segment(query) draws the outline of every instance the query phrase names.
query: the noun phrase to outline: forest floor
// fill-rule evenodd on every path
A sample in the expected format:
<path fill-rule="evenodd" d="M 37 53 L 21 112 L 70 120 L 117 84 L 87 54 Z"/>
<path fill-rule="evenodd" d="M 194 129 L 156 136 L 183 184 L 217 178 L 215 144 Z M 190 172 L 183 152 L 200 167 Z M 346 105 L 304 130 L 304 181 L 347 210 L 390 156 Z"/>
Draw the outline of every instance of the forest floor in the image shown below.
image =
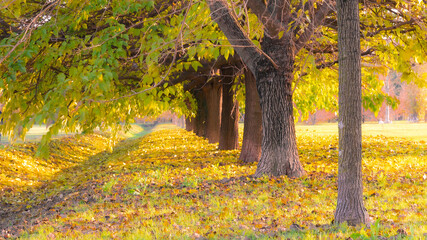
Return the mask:
<path fill-rule="evenodd" d="M 425 139 L 418 132 L 427 133 L 427 124 L 419 123 L 413 135 L 404 130 L 403 137 L 387 136 L 374 128 L 364 132 L 363 145 L 363 173 L 365 206 L 374 222 L 371 226 L 351 227 L 331 224 L 336 204 L 337 150 L 337 134 L 333 125 L 308 126 L 297 125 L 297 138 L 300 156 L 307 175 L 299 179 L 277 178 L 251 178 L 257 164 L 244 165 L 238 162 L 239 150 L 229 151 L 217 151 L 217 144 L 210 144 L 204 139 L 170 125 L 163 125 L 142 138 L 131 137 L 124 139 L 108 150 L 109 139 L 102 134 L 67 136 L 51 141 L 49 159 L 38 159 L 33 157 L 36 147 L 34 143 L 7 146 L 0 150 L 0 238 L 39 239 L 373 239 L 427 239 L 427 147 Z M 404 124 L 398 128 L 411 129 L 415 127 Z"/>

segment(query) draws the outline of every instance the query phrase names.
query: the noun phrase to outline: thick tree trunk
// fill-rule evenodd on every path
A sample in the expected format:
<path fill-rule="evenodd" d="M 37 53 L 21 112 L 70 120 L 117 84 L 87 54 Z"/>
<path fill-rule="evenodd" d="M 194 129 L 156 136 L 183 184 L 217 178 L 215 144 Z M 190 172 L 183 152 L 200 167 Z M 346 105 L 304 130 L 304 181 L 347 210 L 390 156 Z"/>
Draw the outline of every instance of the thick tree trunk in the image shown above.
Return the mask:
<path fill-rule="evenodd" d="M 232 91 L 232 87 L 234 80 L 234 76 L 232 68 L 221 70 L 221 74 L 224 75 L 223 80 L 223 98 L 222 102 L 221 125 L 220 131 L 219 150 L 232 150 L 238 148 L 238 125 L 239 113 L 238 102 L 234 98 L 234 92 Z"/>
<path fill-rule="evenodd" d="M 220 83 L 216 80 L 208 83 L 203 89 L 205 93 L 207 101 L 207 115 L 206 132 L 206 136 L 210 143 L 218 143 L 220 138 L 221 115 L 222 93 L 222 87 Z"/>
<path fill-rule="evenodd" d="M 361 78 L 360 49 L 359 14 L 358 1 L 354 0 L 337 0 L 339 67 L 339 158 L 338 181 L 338 192 L 337 205 L 335 215 L 335 224 L 346 222 L 350 225 L 357 225 L 363 223 L 369 223 L 369 217 L 363 203 L 362 166 L 362 148 L 361 125 L 362 119 L 361 114 L 362 110 L 361 103 Z"/>
<path fill-rule="evenodd" d="M 246 91 L 245 104 L 244 129 L 243 136 L 242 148 L 241 153 L 239 159 L 241 162 L 248 163 L 255 162 L 259 160 L 261 155 L 262 131 L 262 116 L 259 97 L 257 90 L 255 77 L 253 75 L 251 71 L 245 71 L 245 93 Z"/>
<path fill-rule="evenodd" d="M 264 27 L 265 34 L 262 40 L 262 52 L 256 47 L 243 31 L 237 20 L 231 12 L 225 0 L 208 0 L 212 18 L 217 23 L 245 64 L 255 76 L 262 110 L 262 123 L 263 135 L 261 156 L 255 176 L 270 175 L 276 176 L 285 175 L 292 177 L 302 176 L 304 172 L 298 156 L 293 115 L 292 88 L 294 57 L 294 50 L 299 49 L 295 45 L 295 39 L 292 32 L 286 32 L 281 39 L 277 37 L 273 40 L 268 36 L 276 36 L 281 29 L 275 24 L 276 20 L 283 26 L 288 26 L 290 14 L 289 5 L 277 5 L 272 13 L 274 19 L 260 17 L 262 21 L 266 20 Z M 301 39 L 299 46 L 309 39 L 310 31 Z M 274 2 L 267 1 L 268 5 L 273 7 Z M 323 14 L 315 17 L 322 19 Z M 265 6 L 262 1 L 258 1 L 261 5 Z M 265 11 L 260 8 L 261 13 Z"/>
<path fill-rule="evenodd" d="M 275 63 L 280 66 L 277 70 L 268 59 L 259 61 L 257 67 L 255 76 L 257 81 L 257 88 L 259 93 L 262 112 L 262 127 L 263 131 L 262 150 L 261 158 L 254 177 L 259 177 L 263 175 L 268 175 L 275 176 L 286 175 L 290 177 L 300 177 L 305 173 L 299 159 L 296 142 L 295 127 L 293 112 L 292 89 L 294 58 L 290 41 L 285 39 L 272 39 L 265 35 L 262 44 L 262 49 L 277 62 Z"/>

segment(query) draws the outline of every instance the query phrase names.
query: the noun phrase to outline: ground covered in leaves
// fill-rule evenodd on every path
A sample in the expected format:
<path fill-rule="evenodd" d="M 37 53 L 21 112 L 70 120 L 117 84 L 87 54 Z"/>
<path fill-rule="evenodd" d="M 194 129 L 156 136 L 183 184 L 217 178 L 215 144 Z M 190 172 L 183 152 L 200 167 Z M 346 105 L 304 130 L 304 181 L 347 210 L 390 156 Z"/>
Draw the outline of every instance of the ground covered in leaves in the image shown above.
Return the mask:
<path fill-rule="evenodd" d="M 365 204 L 375 223 L 370 227 L 331 226 L 336 201 L 337 153 L 337 134 L 317 134 L 315 127 L 298 130 L 298 142 L 301 160 L 308 175 L 300 179 L 276 178 L 266 178 L 254 179 L 249 176 L 255 172 L 256 164 L 246 165 L 238 163 L 239 151 L 218 151 L 217 146 L 181 129 L 171 129 L 156 131 L 142 138 L 124 140 L 116 144 L 112 151 L 108 151 L 108 138 L 100 135 L 73 136 L 54 140 L 51 144 L 51 158 L 44 160 L 32 157 L 36 147 L 33 143 L 0 149 L 0 238 L 45 239 L 277 239 L 427 239 L 427 148 L 424 141 L 380 136 L 363 138 L 363 169 Z"/>

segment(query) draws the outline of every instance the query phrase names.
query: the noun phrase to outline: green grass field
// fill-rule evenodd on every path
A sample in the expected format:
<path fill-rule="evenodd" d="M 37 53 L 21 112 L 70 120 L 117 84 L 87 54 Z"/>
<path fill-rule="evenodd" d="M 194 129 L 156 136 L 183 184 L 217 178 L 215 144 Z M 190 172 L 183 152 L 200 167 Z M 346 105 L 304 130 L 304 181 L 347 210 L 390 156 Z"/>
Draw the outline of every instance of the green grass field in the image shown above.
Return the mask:
<path fill-rule="evenodd" d="M 337 151 L 337 128 L 335 124 L 324 124 L 313 126 L 297 125 L 297 139 L 300 159 L 308 175 L 298 179 L 278 178 L 250 178 L 256 169 L 256 164 L 245 165 L 238 162 L 239 150 L 227 151 L 217 151 L 217 145 L 173 125 L 158 125 L 142 138 L 136 137 L 140 129 L 121 141 L 110 151 L 108 137 L 96 134 L 68 136 L 53 140 L 50 145 L 51 156 L 47 159 L 33 158 L 36 147 L 34 142 L 0 148 L 0 238 L 25 239 L 363 239 L 427 239 L 427 149 L 424 135 L 427 124 L 392 123 L 393 125 L 364 124 L 363 151 L 363 174 L 365 206 L 374 222 L 371 226 L 350 227 L 344 224 L 339 226 L 331 224 L 336 203 Z"/>

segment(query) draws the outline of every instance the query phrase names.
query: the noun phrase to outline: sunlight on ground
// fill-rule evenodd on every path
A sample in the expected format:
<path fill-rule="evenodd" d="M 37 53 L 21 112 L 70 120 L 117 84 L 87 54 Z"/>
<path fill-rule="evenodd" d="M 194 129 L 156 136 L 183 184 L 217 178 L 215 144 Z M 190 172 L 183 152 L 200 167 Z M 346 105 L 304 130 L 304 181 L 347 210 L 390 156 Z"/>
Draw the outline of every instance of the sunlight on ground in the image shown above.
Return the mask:
<path fill-rule="evenodd" d="M 374 136 L 381 135 L 387 137 L 396 137 L 405 138 L 413 140 L 422 140 L 427 141 L 427 123 L 423 122 L 417 123 L 402 122 L 394 122 L 390 124 L 380 124 L 373 122 L 366 123 L 362 125 L 362 136 Z M 310 132 L 314 132 L 319 135 L 338 135 L 338 127 L 337 123 L 320 123 L 322 124 L 312 125 L 296 124 L 296 134 L 302 134 L 306 131 Z"/>
<path fill-rule="evenodd" d="M 46 128 L 46 125 L 35 125 L 28 131 L 25 138 L 25 142 L 37 142 L 41 140 L 42 136 L 48 132 L 48 128 Z M 131 124 L 131 125 L 130 129 L 126 132 L 122 132 L 120 133 L 121 137 L 129 138 L 136 137 L 140 137 L 152 131 L 145 131 L 143 127 L 137 124 Z M 55 139 L 66 136 L 71 136 L 75 134 L 71 133 L 60 132 L 60 133 L 51 138 Z M 3 144 L 10 144 L 9 140 L 7 136 L 1 136 L 1 139 L 0 143 Z M 17 143 L 21 143 L 23 142 L 20 138 L 15 142 Z"/>
<path fill-rule="evenodd" d="M 217 144 L 210 144 L 204 139 L 171 125 L 160 125 L 151 133 L 143 138 L 120 141 L 111 152 L 107 151 L 108 139 L 98 135 L 76 136 L 55 140 L 50 144 L 52 156 L 46 160 L 32 158 L 36 145 L 28 144 L 0 149 L 0 197 L 0 237 L 18 237 L 26 239 L 203 239 L 281 239 L 376 239 L 394 237 L 398 239 L 425 239 L 427 231 L 427 150 L 425 142 L 417 140 L 406 131 L 405 138 L 394 138 L 377 135 L 378 127 L 366 128 L 363 140 L 363 173 L 365 206 L 375 223 L 371 228 L 330 225 L 336 204 L 337 148 L 337 137 L 332 123 L 316 126 L 297 125 L 299 154 L 308 176 L 297 179 L 289 179 L 285 177 L 253 179 L 249 176 L 255 172 L 256 164 L 245 165 L 238 162 L 239 151 L 217 151 Z M 412 129 L 413 125 L 409 126 L 402 124 L 402 129 Z"/>

